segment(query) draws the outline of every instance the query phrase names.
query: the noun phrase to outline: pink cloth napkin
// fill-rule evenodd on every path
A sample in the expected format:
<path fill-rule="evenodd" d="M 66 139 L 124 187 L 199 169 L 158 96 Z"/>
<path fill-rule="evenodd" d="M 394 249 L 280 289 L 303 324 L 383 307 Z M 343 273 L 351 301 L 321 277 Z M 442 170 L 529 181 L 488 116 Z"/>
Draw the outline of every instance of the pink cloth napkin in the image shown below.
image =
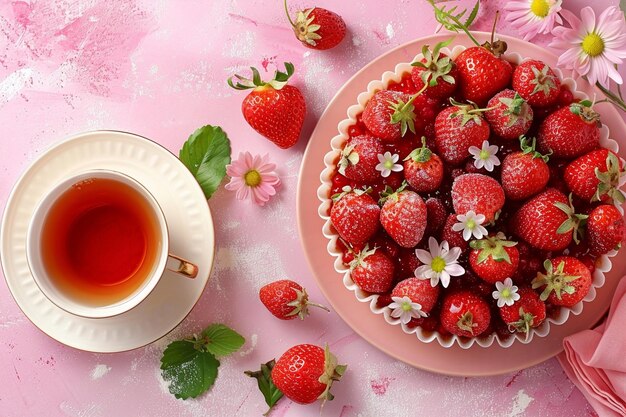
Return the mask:
<path fill-rule="evenodd" d="M 569 378 L 581 391 L 593 407 L 600 417 L 626 416 L 626 275 L 619 283 L 612 301 L 607 319 L 595 329 L 582 331 L 564 339 L 564 352 L 559 355 L 558 359 Z"/>

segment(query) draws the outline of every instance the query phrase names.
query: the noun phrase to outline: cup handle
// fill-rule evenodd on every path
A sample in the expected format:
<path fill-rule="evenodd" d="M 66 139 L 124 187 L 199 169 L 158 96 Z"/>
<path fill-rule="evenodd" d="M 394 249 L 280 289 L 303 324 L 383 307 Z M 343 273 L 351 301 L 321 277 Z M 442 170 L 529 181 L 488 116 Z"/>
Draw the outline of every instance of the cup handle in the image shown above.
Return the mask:
<path fill-rule="evenodd" d="M 198 267 L 191 262 L 185 259 L 171 253 L 169 253 L 168 256 L 178 261 L 179 264 L 177 269 L 167 268 L 169 270 L 173 272 L 177 273 L 186 277 L 192 279 L 196 278 L 198 271 Z"/>

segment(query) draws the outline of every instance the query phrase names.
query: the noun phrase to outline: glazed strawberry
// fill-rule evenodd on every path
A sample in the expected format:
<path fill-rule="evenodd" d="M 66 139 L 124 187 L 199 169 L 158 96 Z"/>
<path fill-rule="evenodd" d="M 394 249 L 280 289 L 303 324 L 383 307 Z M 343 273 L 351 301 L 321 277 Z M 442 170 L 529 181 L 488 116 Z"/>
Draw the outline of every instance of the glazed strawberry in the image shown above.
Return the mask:
<path fill-rule="evenodd" d="M 304 288 L 294 281 L 288 280 L 279 280 L 268 284 L 262 287 L 259 292 L 259 296 L 261 301 L 270 312 L 276 317 L 282 320 L 291 320 L 299 317 L 302 321 L 309 314 L 308 307 L 313 306 L 321 308 L 330 311 L 327 307 L 309 301 L 308 296 Z"/>
<path fill-rule="evenodd" d="M 388 142 L 392 142 L 397 140 L 404 136 L 408 130 L 415 132 L 415 128 L 414 124 L 416 117 L 410 95 L 397 91 L 383 90 L 375 93 L 369 100 L 365 106 L 362 116 L 362 120 L 369 131 L 382 140 Z"/>
<path fill-rule="evenodd" d="M 603 254 L 617 248 L 625 238 L 625 228 L 623 216 L 615 206 L 603 204 L 594 208 L 589 215 L 586 226 L 586 235 L 591 252 L 596 255 Z"/>
<path fill-rule="evenodd" d="M 478 214 L 483 214 L 485 217 L 485 223 L 490 223 L 494 221 L 498 212 L 502 209 L 505 201 L 504 191 L 498 182 L 492 178 L 482 174 L 465 174 L 456 178 L 452 185 L 452 200 L 455 212 L 458 214 L 465 214 L 471 210 Z"/>
<path fill-rule="evenodd" d="M 514 152 L 506 156 L 502 164 L 501 177 L 501 182 L 506 198 L 513 200 L 522 200 L 530 197 L 545 189 L 550 177 L 550 170 L 547 164 L 549 158 L 547 155 L 543 155 L 535 150 L 536 139 L 533 138 L 531 145 L 526 137 L 520 138 L 521 144 L 521 151 Z"/>
<path fill-rule="evenodd" d="M 485 331 L 489 326 L 491 317 L 489 305 L 479 296 L 469 291 L 460 291 L 447 295 L 444 299 L 441 309 L 440 318 L 442 326 L 449 332 L 458 336 L 471 337 L 476 337 Z"/>
<path fill-rule="evenodd" d="M 569 106 L 560 109 L 551 114 L 541 123 L 538 134 L 538 149 L 544 154 L 552 152 L 553 156 L 559 158 L 573 158 L 591 151 L 599 146 L 600 131 L 599 127 L 600 121 L 598 113 L 591 109 L 591 103 L 587 101 L 579 103 L 573 103 Z"/>
<path fill-rule="evenodd" d="M 442 228 L 446 221 L 449 213 L 440 199 L 432 197 L 426 200 L 425 203 L 427 210 L 427 223 L 425 233 L 425 235 L 430 235 L 438 232 Z"/>
<path fill-rule="evenodd" d="M 378 155 L 384 152 L 382 142 L 378 139 L 368 134 L 350 138 L 342 151 L 338 165 L 338 172 L 349 179 L 360 182 L 367 182 L 376 180 L 381 174 L 376 170 L 376 166 L 379 162 Z"/>
<path fill-rule="evenodd" d="M 419 195 L 412 191 L 404 190 L 405 184 L 395 192 L 388 191 L 383 197 L 384 203 L 380 213 L 380 222 L 385 230 L 401 247 L 410 248 L 416 246 L 421 240 L 425 231 L 427 216 L 427 211 L 425 203 Z"/>
<path fill-rule="evenodd" d="M 364 190 L 351 190 L 332 197 L 334 202 L 331 208 L 330 215 L 331 223 L 344 240 L 353 245 L 361 245 L 368 241 L 378 230 L 379 224 L 380 209 L 377 203 Z"/>
<path fill-rule="evenodd" d="M 281 148 L 288 148 L 292 146 L 298 141 L 306 113 L 306 104 L 303 96 L 298 88 L 287 84 L 288 80 L 294 72 L 294 66 L 290 63 L 285 63 L 286 73 L 276 71 L 274 79 L 268 82 L 263 82 L 257 69 L 252 67 L 253 76 L 252 80 L 236 75 L 237 83 L 233 83 L 232 78 L 228 78 L 228 84 L 237 90 L 253 89 L 244 100 L 242 104 L 242 112 L 246 121 L 254 130 L 274 143 Z"/>
<path fill-rule="evenodd" d="M 435 120 L 435 142 L 438 153 L 443 160 L 453 165 L 458 165 L 469 156 L 469 148 L 472 146 L 480 147 L 484 140 L 489 138 L 490 130 L 489 126 L 485 119 L 481 116 L 482 109 L 477 109 L 472 105 L 459 103 L 452 100 L 453 105 L 441 111 L 437 116 Z"/>
<path fill-rule="evenodd" d="M 548 65 L 538 60 L 527 60 L 516 67 L 513 73 L 512 80 L 513 89 L 531 105 L 535 107 L 548 107 L 557 104 L 559 97 L 561 84 L 559 79 Z"/>
<path fill-rule="evenodd" d="M 494 284 L 514 275 L 517 270 L 519 262 L 519 253 L 516 247 L 517 242 L 507 241 L 501 232 L 497 236 L 487 237 L 480 240 L 474 240 L 470 242 L 471 249 L 469 256 L 469 262 L 472 269 L 480 278 L 489 283 Z"/>
<path fill-rule="evenodd" d="M 514 90 L 506 89 L 493 96 L 489 101 L 487 105 L 488 110 L 484 113 L 493 133 L 504 139 L 516 140 L 522 135 L 526 134 L 533 122 L 533 111 L 530 105 L 518 94 Z"/>
<path fill-rule="evenodd" d="M 562 256 L 544 261 L 544 267 L 545 273 L 538 273 L 536 278 L 532 281 L 532 288 L 541 290 L 540 299 L 543 301 L 548 300 L 551 304 L 559 306 L 572 307 L 583 299 L 589 291 L 592 281 L 589 269 L 580 261 L 574 257 Z"/>
<path fill-rule="evenodd" d="M 412 79 L 416 89 L 421 90 L 426 85 L 424 94 L 431 97 L 439 99 L 445 99 L 453 95 L 457 87 L 456 78 L 458 76 L 455 63 L 445 54 L 440 52 L 440 49 L 448 45 L 450 40 L 435 45 L 432 52 L 426 44 L 422 48 L 422 52 L 423 58 L 419 61 L 412 63 L 413 68 L 411 74 Z"/>
<path fill-rule="evenodd" d="M 271 372 L 271 379 L 275 386 L 289 399 L 300 404 L 310 404 L 319 399 L 324 401 L 334 399 L 330 391 L 333 382 L 340 380 L 341 376 L 345 373 L 347 365 L 339 365 L 336 357 L 330 352 L 328 346 L 324 349 L 315 345 L 301 344 L 288 349 L 276 362 Z"/>
<path fill-rule="evenodd" d="M 442 230 L 441 239 L 447 241 L 451 247 L 459 247 L 464 252 L 469 248 L 469 244 L 463 237 L 463 231 L 457 231 L 453 230 L 453 226 L 459 222 L 456 214 L 450 214 L 447 218 Z"/>
<path fill-rule="evenodd" d="M 615 153 L 605 148 L 601 148 L 590 152 L 578 158 L 570 163 L 566 168 L 563 176 L 568 188 L 577 196 L 582 199 L 589 202 L 598 201 L 613 201 L 621 204 L 625 202 L 624 192 L 619 189 L 620 186 L 624 181 L 626 173 L 623 162 Z"/>
<path fill-rule="evenodd" d="M 426 145 L 426 139 L 422 136 L 422 147 L 418 148 L 413 151 L 405 158 L 404 165 L 404 175 L 406 180 L 413 189 L 417 192 L 422 192 L 426 193 L 434 191 L 438 189 L 443 179 L 444 171 L 443 163 L 440 158 L 429 149 Z"/>
<path fill-rule="evenodd" d="M 525 287 L 519 289 L 517 293 L 520 297 L 513 305 L 505 305 L 499 308 L 500 315 L 505 324 L 508 326 L 509 330 L 528 334 L 531 328 L 537 328 L 543 323 L 546 317 L 546 307 L 544 302 L 540 300 L 539 296 L 536 292 L 529 288 Z"/>
<path fill-rule="evenodd" d="M 351 275 L 352 280 L 364 291 L 374 293 L 383 293 L 390 290 L 394 279 L 394 263 L 383 251 L 375 247 L 371 251 L 367 245 L 362 252 L 356 255 L 355 259 L 350 263 Z"/>
<path fill-rule="evenodd" d="M 408 297 L 414 303 L 418 303 L 421 307 L 421 311 L 427 314 L 430 313 L 436 304 L 439 296 L 440 290 L 439 286 L 431 286 L 430 280 L 412 277 L 399 282 L 392 291 L 391 296 L 394 297 Z"/>
<path fill-rule="evenodd" d="M 468 48 L 460 54 L 455 60 L 458 70 L 458 81 L 461 94 L 464 99 L 476 103 L 480 106 L 485 105 L 490 98 L 508 86 L 511 80 L 513 70 L 511 64 L 499 57 L 502 46 L 506 51 L 506 46 L 503 42 L 497 41 L 493 46 L 489 46 L 490 50 L 486 47 L 482 46 L 477 46 Z"/>
<path fill-rule="evenodd" d="M 511 223 L 511 228 L 514 233 L 535 248 L 550 251 L 558 251 L 567 248 L 578 231 L 579 224 L 586 216 L 576 214 L 567 197 L 561 192 L 553 188 L 549 188 L 526 202 L 513 216 Z"/>
<path fill-rule="evenodd" d="M 340 43 L 344 38 L 346 34 L 346 25 L 343 19 L 335 13 L 326 9 L 317 7 L 305 9 L 297 12 L 295 23 L 292 19 L 287 10 L 287 5 L 285 0 L 285 9 L 287 16 L 297 38 L 304 46 L 318 50 L 326 50 L 334 47 Z"/>

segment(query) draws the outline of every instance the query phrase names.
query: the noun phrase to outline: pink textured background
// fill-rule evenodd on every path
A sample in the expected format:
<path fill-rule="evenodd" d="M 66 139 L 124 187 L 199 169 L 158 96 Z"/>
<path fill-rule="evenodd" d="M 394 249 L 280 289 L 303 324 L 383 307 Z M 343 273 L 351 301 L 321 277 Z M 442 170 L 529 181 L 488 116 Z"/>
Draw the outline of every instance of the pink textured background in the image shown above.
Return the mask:
<path fill-rule="evenodd" d="M 494 416 L 596 415 L 570 382 L 554 359 L 511 375 L 477 379 L 440 376 L 409 367 L 382 354 L 355 335 L 336 315 L 317 312 L 305 322 L 280 322 L 272 318 L 256 299 L 260 285 L 286 276 L 304 283 L 315 300 L 321 298 L 300 251 L 295 216 L 297 175 L 307 137 L 334 92 L 356 71 L 381 53 L 409 40 L 432 33 L 436 26 L 429 7 L 423 0 L 361 0 L 356 8 L 352 2 L 316 1 L 316 5 L 337 11 L 347 22 L 350 31 L 344 43 L 334 50 L 322 53 L 305 49 L 293 38 L 278 0 L 234 1 L 94 0 L 6 1 L 0 1 L 0 200 L 2 208 L 18 175 L 49 145 L 75 132 L 104 128 L 130 131 L 152 138 L 176 153 L 189 134 L 204 123 L 220 125 L 229 133 L 235 151 L 269 152 L 284 180 L 280 195 L 263 208 L 235 201 L 234 194 L 221 190 L 209 201 L 216 224 L 218 246 L 214 271 L 205 293 L 192 313 L 171 335 L 147 347 L 126 353 L 106 355 L 85 353 L 60 345 L 37 330 L 21 313 L 3 282 L 0 286 L 0 416 L 256 416 L 266 409 L 255 382 L 242 374 L 297 343 L 329 343 L 333 351 L 350 366 L 344 380 L 335 387 L 336 400 L 324 406 L 324 417 L 449 415 Z M 249 129 L 240 114 L 242 94 L 227 87 L 225 78 L 254 64 L 267 76 L 286 60 L 297 66 L 293 81 L 307 96 L 309 110 L 301 143 L 289 150 L 280 150 Z M 161 352 L 171 339 L 196 332 L 211 322 L 225 322 L 248 338 L 241 352 L 223 360 L 217 383 L 209 393 L 195 400 L 179 401 L 169 394 L 158 369 Z M 298 406 L 284 399 L 272 416 L 319 416 L 318 406 Z M 486 0 L 475 29 L 489 29 L 492 15 L 505 1 Z M 566 6 L 576 12 L 584 1 L 564 0 Z M 618 0 L 593 1 L 598 11 Z M 501 23 L 500 32 L 515 35 Z M 292 8 L 311 5 L 293 1 Z"/>

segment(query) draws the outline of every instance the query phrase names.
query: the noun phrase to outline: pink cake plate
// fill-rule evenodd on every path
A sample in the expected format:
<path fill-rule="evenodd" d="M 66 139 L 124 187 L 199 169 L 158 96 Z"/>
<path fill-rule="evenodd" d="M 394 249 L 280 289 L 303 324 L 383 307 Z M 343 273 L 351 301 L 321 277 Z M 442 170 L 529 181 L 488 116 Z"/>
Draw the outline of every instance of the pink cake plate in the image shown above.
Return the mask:
<path fill-rule="evenodd" d="M 390 325 L 369 310 L 369 304 L 359 302 L 352 291 L 347 290 L 342 283 L 342 275 L 335 271 L 333 265 L 334 259 L 327 251 L 328 240 L 322 234 L 323 221 L 318 215 L 319 202 L 316 191 L 320 185 L 320 175 L 324 168 L 324 155 L 331 149 L 330 141 L 337 133 L 338 123 L 345 118 L 348 107 L 356 103 L 358 94 L 366 90 L 369 81 L 381 78 L 383 71 L 392 71 L 398 63 L 411 61 L 424 44 L 432 45 L 451 37 L 450 33 L 418 39 L 400 46 L 377 58 L 360 70 L 342 87 L 331 101 L 322 115 L 311 137 L 305 152 L 299 177 L 297 204 L 298 225 L 303 248 L 313 274 L 320 288 L 334 309 L 352 329 L 371 344 L 391 356 L 415 367 L 443 374 L 461 376 L 484 376 L 508 373 L 531 366 L 551 358 L 562 351 L 562 341 L 564 337 L 594 326 L 606 313 L 619 279 L 626 273 L 626 256 L 622 253 L 611 259 L 614 268 L 606 274 L 606 284 L 598 289 L 596 299 L 586 304 L 581 314 L 577 316 L 571 315 L 567 322 L 559 326 L 552 326 L 550 334 L 545 337 L 536 337 L 530 344 L 514 343 L 510 348 L 503 348 L 495 343 L 486 349 L 475 344 L 469 349 L 463 349 L 456 345 L 447 349 L 435 342 L 429 343 L 420 342 L 414 335 L 404 333 L 399 327 Z M 604 122 L 610 129 L 610 136 L 619 143 L 621 157 L 626 156 L 626 125 L 615 108 L 605 102 L 596 106 Z M 508 50 L 517 52 L 524 57 L 531 57 L 542 60 L 552 66 L 556 66 L 557 57 L 541 47 L 506 36 L 498 36 L 508 43 Z M 582 80 L 577 80 L 579 90 L 586 92 L 590 97 L 603 95 Z M 472 47 L 471 40 L 465 35 L 457 35 L 453 43 Z M 477 32 L 476 36 L 479 41 L 488 40 L 489 34 Z M 563 71 L 565 76 L 571 76 L 570 71 Z"/>

